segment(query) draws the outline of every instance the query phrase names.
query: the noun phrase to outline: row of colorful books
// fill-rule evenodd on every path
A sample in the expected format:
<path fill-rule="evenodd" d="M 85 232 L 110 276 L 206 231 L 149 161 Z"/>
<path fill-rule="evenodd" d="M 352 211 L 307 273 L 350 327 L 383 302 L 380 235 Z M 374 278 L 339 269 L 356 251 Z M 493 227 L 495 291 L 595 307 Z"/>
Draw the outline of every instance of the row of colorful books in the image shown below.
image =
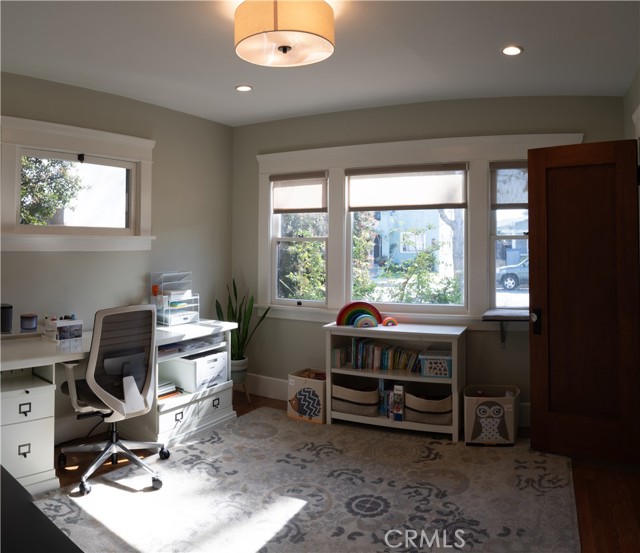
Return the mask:
<path fill-rule="evenodd" d="M 353 338 L 351 346 L 351 367 L 355 369 L 384 370 L 390 371 L 395 370 L 400 370 L 420 373 L 421 368 L 420 363 L 420 356 L 423 352 L 419 350 L 389 343 L 381 342 L 366 338 Z"/>

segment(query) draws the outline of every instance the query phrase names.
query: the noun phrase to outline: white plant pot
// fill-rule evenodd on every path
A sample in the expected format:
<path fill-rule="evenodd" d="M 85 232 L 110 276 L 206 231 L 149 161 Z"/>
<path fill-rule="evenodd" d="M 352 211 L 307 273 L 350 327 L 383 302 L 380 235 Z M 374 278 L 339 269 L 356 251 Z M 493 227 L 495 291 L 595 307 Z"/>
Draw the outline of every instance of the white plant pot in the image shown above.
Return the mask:
<path fill-rule="evenodd" d="M 234 384 L 244 384 L 246 377 L 248 366 L 249 361 L 246 357 L 240 360 L 231 360 L 231 377 Z"/>

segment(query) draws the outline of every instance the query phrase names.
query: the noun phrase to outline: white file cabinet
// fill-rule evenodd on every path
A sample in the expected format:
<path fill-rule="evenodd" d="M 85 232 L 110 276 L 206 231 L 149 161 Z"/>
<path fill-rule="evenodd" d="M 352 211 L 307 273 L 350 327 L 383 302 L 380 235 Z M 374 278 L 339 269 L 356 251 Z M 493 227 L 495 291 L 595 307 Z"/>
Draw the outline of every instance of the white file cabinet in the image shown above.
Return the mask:
<path fill-rule="evenodd" d="M 53 466 L 54 444 L 54 384 L 34 374 L 30 368 L 2 374 L 2 385 L 0 394 L 1 406 L 1 463 L 20 483 L 34 493 L 50 488 L 53 481 L 57 483 Z"/>
<path fill-rule="evenodd" d="M 170 353 L 160 350 L 158 356 L 157 381 L 161 383 L 171 382 L 179 388 L 179 392 L 169 397 L 159 396 L 148 414 L 119 422 L 119 426 L 125 436 L 142 441 L 158 441 L 170 446 L 190 437 L 204 434 L 217 425 L 237 417 L 232 405 L 233 389 L 230 368 L 230 332 L 236 324 L 217 320 L 207 332 L 205 324 L 171 327 L 171 333 L 177 333 L 182 329 L 197 329 L 196 333 L 183 337 L 180 345 L 195 344 L 199 346 Z M 169 339 L 160 337 L 159 343 L 171 343 Z"/>

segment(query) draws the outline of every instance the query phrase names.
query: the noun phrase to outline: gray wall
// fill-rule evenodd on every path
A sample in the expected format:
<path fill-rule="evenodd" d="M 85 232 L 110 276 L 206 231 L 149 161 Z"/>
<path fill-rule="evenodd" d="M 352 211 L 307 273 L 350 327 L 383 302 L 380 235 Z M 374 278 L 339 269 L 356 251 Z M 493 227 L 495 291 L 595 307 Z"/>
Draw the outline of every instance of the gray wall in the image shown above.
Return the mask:
<path fill-rule="evenodd" d="M 15 316 L 22 312 L 57 314 L 74 313 L 91 325 L 95 309 L 131 302 L 138 303 L 146 300 L 148 272 L 184 270 L 193 271 L 193 289 L 201 293 L 201 314 L 212 318 L 214 300 L 223 294 L 230 274 L 231 216 L 232 129 L 224 125 L 125 98 L 45 81 L 8 74 L 2 74 L 2 115 L 66 124 L 155 140 L 152 180 L 152 233 L 156 238 L 150 252 L 114 253 L 110 252 L 2 253 L 1 284 L 2 301 L 13 303 Z"/>
<path fill-rule="evenodd" d="M 509 98 L 435 102 L 351 111 L 271 122 L 234 128 L 232 249 L 233 271 L 238 281 L 255 291 L 257 287 L 258 185 L 256 156 L 260 154 L 323 147 L 416 139 L 508 134 L 582 132 L 586 142 L 620 139 L 624 137 L 623 112 L 623 99 L 610 97 L 538 97 L 534 98 Z M 277 379 L 285 379 L 289 373 L 303 368 L 324 366 L 324 336 L 321 323 L 283 321 L 270 319 L 258 332 L 249 348 L 250 372 Z M 467 383 L 516 384 L 522 388 L 524 402 L 529 400 L 529 371 L 527 325 L 510 323 L 505 349 L 501 348 L 497 330 L 470 332 L 467 342 Z M 478 323 L 479 328 L 497 328 L 490 323 Z"/>

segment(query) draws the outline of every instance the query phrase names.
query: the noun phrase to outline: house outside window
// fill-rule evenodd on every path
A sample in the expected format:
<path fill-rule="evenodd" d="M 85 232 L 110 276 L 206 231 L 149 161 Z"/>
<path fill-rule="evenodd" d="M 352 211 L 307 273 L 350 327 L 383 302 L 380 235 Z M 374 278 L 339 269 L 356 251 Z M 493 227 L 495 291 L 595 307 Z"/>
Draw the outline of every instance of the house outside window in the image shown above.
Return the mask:
<path fill-rule="evenodd" d="M 351 299 L 393 304 L 460 305 L 464 304 L 464 273 L 466 186 L 466 165 L 461 164 L 454 166 L 424 166 L 347 170 L 348 201 L 351 218 Z"/>

